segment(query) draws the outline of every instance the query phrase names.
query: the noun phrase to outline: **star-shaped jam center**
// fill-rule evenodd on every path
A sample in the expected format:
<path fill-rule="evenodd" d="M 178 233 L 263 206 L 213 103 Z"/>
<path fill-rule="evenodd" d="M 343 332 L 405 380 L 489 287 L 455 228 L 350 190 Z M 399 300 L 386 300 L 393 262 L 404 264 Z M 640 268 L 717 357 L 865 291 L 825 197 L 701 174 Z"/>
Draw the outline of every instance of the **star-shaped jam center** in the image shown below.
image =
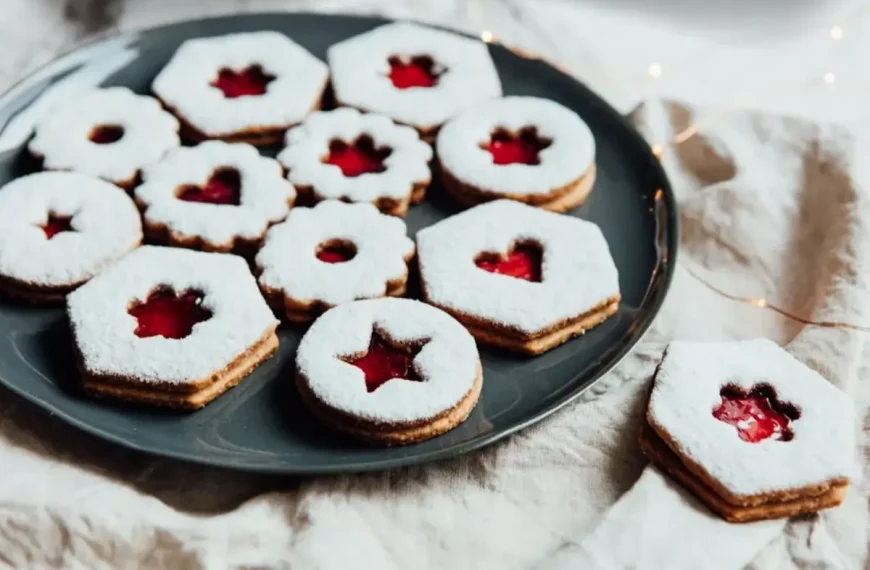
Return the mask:
<path fill-rule="evenodd" d="M 214 171 L 203 186 L 191 185 L 184 185 L 177 190 L 176 195 L 182 201 L 238 206 L 240 204 L 241 176 L 238 170 L 234 168 L 224 167 Z"/>
<path fill-rule="evenodd" d="M 355 246 L 352 242 L 345 240 L 328 240 L 319 245 L 316 249 L 315 254 L 318 260 L 329 264 L 343 263 L 352 260 L 355 256 L 357 251 Z"/>
<path fill-rule="evenodd" d="M 491 153 L 493 164 L 502 165 L 517 164 L 536 165 L 540 163 L 539 153 L 552 145 L 552 139 L 539 136 L 537 127 L 529 126 L 521 129 L 517 132 L 512 132 L 502 128 L 497 129 L 491 134 L 490 141 L 481 145 L 481 148 Z"/>
<path fill-rule="evenodd" d="M 239 71 L 227 68 L 221 68 L 216 79 L 211 82 L 212 86 L 221 90 L 225 98 L 236 98 L 246 96 L 257 96 L 265 94 L 269 83 L 275 80 L 276 76 L 266 73 L 261 65 L 253 65 Z"/>
<path fill-rule="evenodd" d="M 790 441 L 793 437 L 793 433 L 789 427 L 790 422 L 800 417 L 800 411 L 793 405 L 778 399 L 774 390 L 769 385 L 759 384 L 748 392 L 731 385 L 723 387 L 720 392 L 721 402 L 713 412 L 713 416 L 720 421 L 727 423 L 735 427 L 741 440 L 751 443 L 757 443 L 767 439 Z"/>
<path fill-rule="evenodd" d="M 337 139 L 330 141 L 328 155 L 322 159 L 323 163 L 338 166 L 345 177 L 355 177 L 368 173 L 378 173 L 386 171 L 384 161 L 392 152 L 392 148 L 385 146 L 378 147 L 371 136 L 363 135 L 350 143 Z"/>
<path fill-rule="evenodd" d="M 483 252 L 476 257 L 475 264 L 485 271 L 533 282 L 541 282 L 543 251 L 541 245 L 535 242 L 524 241 L 517 243 L 508 250 L 506 254 L 491 252 Z"/>
<path fill-rule="evenodd" d="M 203 293 L 198 291 L 185 291 L 179 294 L 168 287 L 157 287 L 144 302 L 139 301 L 134 303 L 127 312 L 137 320 L 137 327 L 134 332 L 140 338 L 159 336 L 172 339 L 180 339 L 189 335 L 196 324 L 210 319 L 212 315 L 210 311 L 202 306 Z"/>
<path fill-rule="evenodd" d="M 360 356 L 344 360 L 348 363 L 362 370 L 365 376 L 366 389 L 370 394 L 391 380 L 401 380 L 418 382 L 423 380 L 413 366 L 414 359 L 423 347 L 425 342 L 399 345 L 390 341 L 375 330 L 372 334 L 370 344 L 366 353 Z"/>
<path fill-rule="evenodd" d="M 64 232 L 72 231 L 71 224 L 72 216 L 60 216 L 50 212 L 45 223 L 40 226 L 43 231 L 48 241 L 58 234 Z"/>
<path fill-rule="evenodd" d="M 391 56 L 388 60 L 390 67 L 389 77 L 393 85 L 398 89 L 419 88 L 431 88 L 438 84 L 439 77 L 447 70 L 439 64 L 429 55 L 416 55 L 411 57 Z"/>

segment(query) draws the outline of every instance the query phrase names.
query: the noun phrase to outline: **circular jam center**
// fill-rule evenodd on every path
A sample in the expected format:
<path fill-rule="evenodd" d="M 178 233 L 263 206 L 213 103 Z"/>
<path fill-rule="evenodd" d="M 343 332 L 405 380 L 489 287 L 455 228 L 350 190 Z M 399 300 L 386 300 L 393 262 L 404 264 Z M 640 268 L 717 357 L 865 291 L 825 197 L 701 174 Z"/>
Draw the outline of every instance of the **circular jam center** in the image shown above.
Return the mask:
<path fill-rule="evenodd" d="M 370 394 L 390 380 L 399 379 L 410 381 L 423 381 L 413 367 L 413 361 L 423 346 L 397 346 L 389 342 L 376 332 L 373 332 L 368 351 L 363 356 L 345 361 L 363 371 L 367 390 Z"/>
<path fill-rule="evenodd" d="M 253 65 L 239 71 L 228 68 L 223 68 L 219 70 L 217 78 L 212 81 L 211 85 L 221 90 L 225 98 L 236 98 L 246 96 L 257 96 L 265 94 L 268 86 L 276 77 L 264 71 L 261 65 Z"/>
<path fill-rule="evenodd" d="M 329 240 L 319 245 L 316 250 L 315 254 L 318 260 L 329 264 L 343 263 L 352 260 L 355 256 L 357 252 L 354 244 L 345 240 Z"/>
<path fill-rule="evenodd" d="M 241 176 L 238 169 L 226 167 L 215 170 L 203 186 L 186 185 L 179 188 L 176 193 L 178 199 L 183 201 L 238 206 L 240 202 Z"/>
<path fill-rule="evenodd" d="M 212 316 L 211 312 L 202 306 L 203 293 L 198 291 L 188 291 L 178 294 L 166 287 L 161 287 L 152 292 L 144 302 L 135 303 L 127 312 L 137 320 L 137 327 L 134 332 L 140 338 L 159 336 L 172 339 L 180 339 L 189 335 L 192 331 L 194 324 L 208 320 Z"/>
<path fill-rule="evenodd" d="M 89 135 L 89 140 L 96 144 L 110 144 L 119 141 L 124 135 L 124 128 L 119 125 L 98 125 L 92 129 Z"/>
<path fill-rule="evenodd" d="M 72 231 L 71 224 L 72 216 L 58 216 L 53 213 L 49 213 L 47 220 L 44 224 L 40 226 L 43 230 L 47 239 L 51 239 L 56 235 L 63 232 Z"/>
<path fill-rule="evenodd" d="M 444 73 L 445 69 L 437 64 L 431 56 L 425 55 L 418 55 L 410 57 L 393 56 L 388 59 L 390 67 L 389 77 L 393 85 L 399 89 L 418 88 L 430 88 L 437 85 L 439 77 Z"/>
<path fill-rule="evenodd" d="M 503 129 L 498 129 L 491 134 L 490 141 L 481 147 L 490 152 L 494 164 L 501 165 L 517 164 L 536 165 L 540 163 L 539 153 L 552 144 L 552 140 L 539 136 L 536 127 L 525 127 L 516 133 Z"/>
<path fill-rule="evenodd" d="M 732 386 L 727 386 L 720 391 L 721 403 L 712 413 L 715 418 L 735 427 L 741 440 L 752 443 L 757 443 L 767 439 L 789 441 L 794 436 L 788 424 L 800 416 L 796 407 L 777 398 L 775 392 L 768 386 L 759 386 L 748 392 Z"/>
<path fill-rule="evenodd" d="M 384 172 L 386 168 L 384 162 L 393 150 L 389 147 L 378 147 L 370 135 L 362 135 L 351 143 L 336 139 L 329 142 L 329 154 L 323 159 L 324 163 L 338 166 L 345 177 L 356 177 L 363 174 Z"/>
<path fill-rule="evenodd" d="M 534 282 L 541 282 L 543 251 L 540 245 L 534 242 L 521 242 L 512 247 L 506 254 L 487 252 L 479 254 L 475 260 L 477 267 L 489 272 Z"/>

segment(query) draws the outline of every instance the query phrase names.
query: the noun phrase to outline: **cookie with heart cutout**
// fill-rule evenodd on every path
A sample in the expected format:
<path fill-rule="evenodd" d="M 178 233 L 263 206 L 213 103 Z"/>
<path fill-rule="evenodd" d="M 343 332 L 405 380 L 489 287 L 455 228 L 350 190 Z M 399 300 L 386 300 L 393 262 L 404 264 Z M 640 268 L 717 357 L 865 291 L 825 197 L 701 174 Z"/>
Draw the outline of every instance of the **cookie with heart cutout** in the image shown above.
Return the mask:
<path fill-rule="evenodd" d="M 351 204 L 335 201 L 324 201 L 311 208 L 294 208 L 285 221 L 269 230 L 262 248 L 255 259 L 259 274 L 258 280 L 264 295 L 275 310 L 293 322 L 309 322 L 331 307 L 360 299 L 403 295 L 406 289 L 409 263 L 415 252 L 414 242 L 406 236 L 406 225 L 401 219 L 382 214 L 371 204 Z"/>
<path fill-rule="evenodd" d="M 592 191 L 596 175 L 595 154 L 595 140 L 590 129 L 577 113 L 555 102 L 541 98 L 514 96 L 484 103 L 462 113 L 447 122 L 437 137 L 437 153 L 446 192 L 459 203 L 468 206 L 497 199 L 507 198 L 556 212 L 564 212 L 583 203 Z"/>
<path fill-rule="evenodd" d="M 314 203 L 327 199 L 372 203 L 383 213 L 398 216 L 406 215 L 409 205 L 417 203 L 423 199 L 431 178 L 429 163 L 432 158 L 432 149 L 412 128 L 398 125 L 386 116 L 362 113 L 352 108 L 342 108 L 328 112 L 317 112 L 311 115 L 300 125 L 287 131 L 286 148 L 277 156 L 288 172 L 288 178 L 298 190 L 301 203 Z"/>
<path fill-rule="evenodd" d="M 669 345 L 655 375 L 641 442 L 642 451 L 655 463 L 720 516 L 734 523 L 793 516 L 839 505 L 855 472 L 854 451 L 853 405 L 848 396 L 770 340 L 713 343 L 674 342 Z"/>
<path fill-rule="evenodd" d="M 500 96 L 502 92 L 500 80 L 485 43 L 451 32 L 408 22 L 397 22 L 384 25 L 331 46 L 327 53 L 335 96 L 339 104 L 389 116 L 397 122 L 414 127 L 429 141 L 443 123 L 458 112 L 477 103 Z"/>
<path fill-rule="evenodd" d="M 82 174 L 70 172 L 41 172 L 17 179 L 0 188 L 0 291 L 14 297 L 36 303 L 62 303 L 66 295 L 99 273 L 140 244 L 142 239 L 141 221 L 134 203 L 123 190 L 108 182 Z"/>
<path fill-rule="evenodd" d="M 531 355 L 543 353 L 603 322 L 617 311 L 620 298 L 618 273 L 603 235 L 595 224 L 574 217 L 557 214 L 510 200 L 500 200 L 480 205 L 419 231 L 417 235 L 418 259 L 423 300 L 448 312 L 465 325 L 478 341 L 513 351 Z"/>
<path fill-rule="evenodd" d="M 200 408 L 240 382 L 277 351 L 278 341 L 275 332 L 278 322 L 263 299 L 245 260 L 239 256 L 154 246 L 142 246 L 67 297 L 67 313 L 71 324 L 84 390 L 93 395 L 163 406 L 188 409 Z"/>
<path fill-rule="evenodd" d="M 160 161 L 143 169 L 143 182 L 135 191 L 136 202 L 142 207 L 146 237 L 157 243 L 216 252 L 230 252 L 251 257 L 260 246 L 268 228 L 286 217 L 296 197 L 295 189 L 283 176 L 283 170 L 277 161 L 260 155 L 254 147 L 243 143 L 230 144 L 220 141 L 208 141 L 194 147 L 183 147 L 173 150 Z"/>
<path fill-rule="evenodd" d="M 206 139 L 220 139 L 232 142 L 245 142 L 259 146 L 279 143 L 287 128 L 302 121 L 311 111 L 320 108 L 322 95 L 328 81 L 328 70 L 325 64 L 285 35 L 275 31 L 258 31 L 186 40 L 151 84 L 153 92 L 181 121 L 184 138 L 196 143 Z"/>
<path fill-rule="evenodd" d="M 452 429 L 467 419 L 479 399 L 483 380 L 480 359 L 474 340 L 460 323 L 442 311 L 417 301 L 405 299 L 374 299 L 344 304 L 330 310 L 316 320 L 301 340 L 296 356 L 296 383 L 303 401 L 318 419 L 334 430 L 371 443 L 386 445 L 408 444 L 429 439 Z"/>
<path fill-rule="evenodd" d="M 29 153 L 40 161 L 44 170 L 63 170 L 74 171 L 104 179 L 129 190 L 137 183 L 140 171 L 146 165 L 159 159 L 168 151 L 180 145 L 178 121 L 169 113 L 162 109 L 158 101 L 151 97 L 139 95 L 124 87 L 111 87 L 102 89 L 95 89 L 57 107 L 36 124 L 34 136 L 28 144 Z"/>

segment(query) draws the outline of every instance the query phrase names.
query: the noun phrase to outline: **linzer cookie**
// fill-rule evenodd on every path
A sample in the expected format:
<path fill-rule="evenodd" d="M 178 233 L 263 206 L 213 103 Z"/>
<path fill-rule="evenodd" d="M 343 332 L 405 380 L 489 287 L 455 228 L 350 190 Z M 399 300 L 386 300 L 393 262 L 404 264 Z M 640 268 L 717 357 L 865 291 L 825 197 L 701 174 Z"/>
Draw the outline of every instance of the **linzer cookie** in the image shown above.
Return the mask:
<path fill-rule="evenodd" d="M 94 395 L 185 409 L 200 408 L 242 380 L 277 350 L 276 320 L 260 293 L 244 259 L 238 256 L 144 245 L 67 297 L 67 310 L 72 328 L 84 390 Z"/>
<path fill-rule="evenodd" d="M 137 182 L 140 169 L 146 165 L 161 158 L 167 151 L 180 145 L 178 121 L 152 97 L 137 95 L 125 87 L 111 87 L 91 91 L 55 108 L 35 126 L 35 134 L 28 146 L 29 152 L 40 161 L 44 170 L 72 170 L 107 180 L 127 189 L 132 188 Z"/>
<path fill-rule="evenodd" d="M 403 295 L 406 289 L 408 264 L 415 252 L 414 242 L 406 236 L 406 225 L 401 219 L 382 214 L 371 204 L 350 204 L 334 201 L 323 201 L 313 208 L 294 208 L 285 222 L 274 226 L 268 233 L 263 247 L 256 257 L 260 286 L 273 308 L 295 322 L 308 322 L 330 307 L 360 299 Z"/>
<path fill-rule="evenodd" d="M 477 103 L 501 95 L 501 84 L 486 45 L 480 41 L 445 31 L 404 22 L 385 25 L 331 46 L 327 53 L 335 96 L 339 104 L 386 115 L 401 123 L 415 127 L 426 137 L 432 136 L 445 121 L 460 111 Z"/>
<path fill-rule="evenodd" d="M 296 382 L 303 401 L 318 419 L 334 430 L 372 443 L 390 445 L 413 443 L 434 437 L 454 428 L 466 419 L 478 401 L 482 386 L 482 369 L 474 340 L 462 326 L 446 313 L 417 301 L 402 299 L 375 299 L 344 304 L 325 313 L 307 331 L 299 345 L 296 361 Z"/>
<path fill-rule="evenodd" d="M 423 299 L 457 317 L 479 341 L 525 354 L 540 354 L 601 323 L 617 311 L 620 294 L 617 270 L 601 231 L 596 225 L 573 217 L 556 214 L 509 200 L 501 200 L 481 205 L 451 217 L 418 232 L 417 242 Z"/>
<path fill-rule="evenodd" d="M 328 71 L 324 63 L 280 32 L 262 31 L 196 39 L 185 41 L 167 65 L 158 75 L 152 85 L 153 93 L 182 120 L 184 138 L 197 142 L 206 139 L 221 139 L 258 145 L 278 143 L 287 128 L 300 122 L 311 111 L 320 107 L 322 94 L 327 83 Z"/>
<path fill-rule="evenodd" d="M 300 125 L 287 132 L 286 147 L 277 157 L 288 170 L 288 177 L 300 193 L 300 201 L 310 203 L 326 199 L 339 199 L 351 202 L 371 202 L 383 212 L 391 215 L 404 216 L 410 204 L 421 201 L 431 178 L 429 163 L 432 158 L 432 149 L 413 128 L 397 125 L 385 115 L 365 114 L 348 107 L 329 112 L 318 112 L 311 115 Z"/>
<path fill-rule="evenodd" d="M 143 169 L 143 182 L 135 191 L 136 201 L 144 211 L 145 235 L 155 242 L 216 252 L 230 252 L 251 256 L 258 249 L 269 226 L 285 218 L 296 197 L 295 189 L 283 176 L 281 165 L 273 159 L 261 156 L 254 147 L 246 144 L 230 144 L 219 141 L 209 141 L 194 147 L 184 147 L 173 150 L 162 160 Z"/>
<path fill-rule="evenodd" d="M 473 205 L 500 198 L 508 198 L 552 211 L 563 212 L 582 204 L 592 190 L 596 174 L 594 137 L 586 124 L 575 112 L 553 101 L 532 97 L 508 97 L 479 105 L 460 114 L 444 125 L 437 138 L 437 153 L 441 166 L 445 191 L 462 205 Z"/>
<path fill-rule="evenodd" d="M 81 174 L 68 172 L 43 172 L 19 178 L 0 189 L 0 292 L 34 302 L 56 303 L 64 301 L 65 295 L 90 279 L 106 267 L 139 245 L 142 239 L 141 224 L 136 206 L 123 190 L 107 182 Z"/>
<path fill-rule="evenodd" d="M 641 444 L 644 454 L 727 521 L 743 522 L 791 516 L 840 505 L 854 468 L 853 406 L 848 396 L 768 339 L 725 343 L 674 342 L 669 346 L 656 373 Z"/>

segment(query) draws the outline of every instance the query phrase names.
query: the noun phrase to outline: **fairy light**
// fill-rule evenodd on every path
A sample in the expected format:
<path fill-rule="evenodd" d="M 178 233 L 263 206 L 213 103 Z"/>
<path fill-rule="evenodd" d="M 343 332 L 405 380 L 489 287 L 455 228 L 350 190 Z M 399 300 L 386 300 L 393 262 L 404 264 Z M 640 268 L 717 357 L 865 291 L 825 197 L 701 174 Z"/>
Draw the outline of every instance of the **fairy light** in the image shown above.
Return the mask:
<path fill-rule="evenodd" d="M 491 31 L 487 30 L 485 30 L 481 32 L 480 37 L 483 42 L 489 44 L 489 43 L 493 43 L 495 39 L 494 35 Z"/>
<path fill-rule="evenodd" d="M 830 37 L 835 40 L 839 40 L 843 39 L 844 35 L 844 29 L 838 25 L 834 25 L 830 30 Z"/>
<path fill-rule="evenodd" d="M 653 63 L 649 65 L 648 71 L 648 75 L 654 79 L 658 79 L 662 76 L 663 70 L 661 65 L 657 63 Z"/>
<path fill-rule="evenodd" d="M 824 83 L 830 85 L 835 83 L 836 79 L 836 75 L 832 72 L 828 72 L 824 74 L 823 79 Z"/>

